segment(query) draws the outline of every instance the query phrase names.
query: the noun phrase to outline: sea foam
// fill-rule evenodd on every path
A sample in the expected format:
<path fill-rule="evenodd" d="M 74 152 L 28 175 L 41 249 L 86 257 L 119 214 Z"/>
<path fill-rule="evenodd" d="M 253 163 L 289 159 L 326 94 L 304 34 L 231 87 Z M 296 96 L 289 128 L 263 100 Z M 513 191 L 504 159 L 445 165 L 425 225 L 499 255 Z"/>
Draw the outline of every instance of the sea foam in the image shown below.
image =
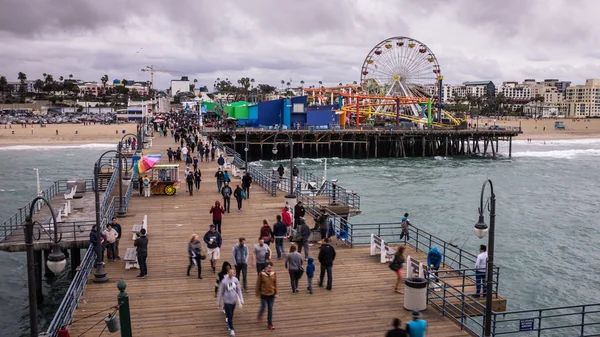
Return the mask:
<path fill-rule="evenodd" d="M 600 156 L 600 149 L 570 149 L 566 150 L 539 151 L 533 151 L 513 152 L 512 155 L 514 157 L 527 157 L 550 158 L 572 158 L 578 156 Z"/>

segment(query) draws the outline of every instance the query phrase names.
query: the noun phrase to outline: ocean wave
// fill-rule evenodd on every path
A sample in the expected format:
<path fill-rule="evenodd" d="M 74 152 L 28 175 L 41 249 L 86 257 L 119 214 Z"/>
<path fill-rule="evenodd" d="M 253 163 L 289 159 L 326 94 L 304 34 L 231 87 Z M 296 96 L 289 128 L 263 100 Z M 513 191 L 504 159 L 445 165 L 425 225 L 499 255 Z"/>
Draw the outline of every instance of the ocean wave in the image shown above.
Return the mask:
<path fill-rule="evenodd" d="M 571 149 L 567 150 L 541 151 L 535 151 L 513 152 L 512 155 L 514 157 L 527 157 L 550 158 L 572 158 L 578 156 L 600 156 L 600 149 Z"/>
<path fill-rule="evenodd" d="M 530 143 L 526 140 L 513 140 L 513 144 L 526 145 L 524 144 L 531 145 L 577 145 L 600 144 L 600 138 L 582 138 L 580 139 L 566 139 L 532 140 Z"/>
<path fill-rule="evenodd" d="M 0 151 L 25 150 L 44 150 L 65 149 L 78 149 L 101 148 L 108 148 L 115 147 L 116 149 L 116 144 L 100 143 L 92 143 L 90 144 L 68 145 L 20 145 L 0 147 Z"/>

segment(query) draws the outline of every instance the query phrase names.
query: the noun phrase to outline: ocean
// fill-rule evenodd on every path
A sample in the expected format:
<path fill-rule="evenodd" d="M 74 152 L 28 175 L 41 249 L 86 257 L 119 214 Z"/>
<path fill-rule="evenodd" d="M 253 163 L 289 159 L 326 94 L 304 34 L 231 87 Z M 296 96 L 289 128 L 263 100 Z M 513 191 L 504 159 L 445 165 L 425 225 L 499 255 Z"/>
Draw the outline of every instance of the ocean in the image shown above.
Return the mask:
<path fill-rule="evenodd" d="M 443 239 L 476 253 L 479 245 L 487 243 L 487 239 L 477 239 L 472 232 L 477 221 L 481 187 L 486 178 L 493 180 L 496 197 L 496 264 L 500 266 L 500 294 L 507 298 L 509 310 L 580 304 L 594 302 L 600 297 L 600 289 L 591 286 L 600 255 L 593 247 L 600 239 L 598 231 L 598 192 L 600 188 L 600 171 L 596 169 L 600 154 L 600 138 L 552 141 L 513 141 L 513 158 L 428 158 L 356 160 L 333 158 L 327 160 L 329 179 L 338 179 L 338 185 L 360 193 L 362 214 L 351 219 L 352 223 L 397 222 L 407 211 L 413 224 Z M 6 219 L 35 195 L 35 167 L 39 167 L 43 189 L 56 179 L 91 177 L 94 162 L 102 152 L 114 146 L 109 144 L 94 144 L 85 146 L 55 147 L 49 146 L 0 148 L 0 155 L 9 159 L 0 161 L 0 217 Z M 0 307 L 0 331 L 11 336 L 26 334 L 28 323 L 25 253 L 0 253 L 0 297 L 6 305 Z M 65 273 L 44 287 L 46 300 L 40 308 L 40 322 L 45 329 L 70 282 Z M 296 159 L 299 169 L 322 174 L 324 159 Z M 272 168 L 282 163 L 287 169 L 287 161 L 262 161 L 254 164 Z M 507 144 L 500 144 L 500 154 L 508 154 Z"/>

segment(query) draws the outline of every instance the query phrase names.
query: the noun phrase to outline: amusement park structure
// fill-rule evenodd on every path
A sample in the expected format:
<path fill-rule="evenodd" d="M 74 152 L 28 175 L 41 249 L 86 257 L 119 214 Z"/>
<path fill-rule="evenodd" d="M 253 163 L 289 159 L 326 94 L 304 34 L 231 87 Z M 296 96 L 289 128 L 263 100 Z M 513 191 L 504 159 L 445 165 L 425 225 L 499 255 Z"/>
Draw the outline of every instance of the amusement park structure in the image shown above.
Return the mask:
<path fill-rule="evenodd" d="M 380 119 L 388 120 L 395 119 L 396 127 L 402 123 L 408 123 L 419 128 L 425 126 L 429 128 L 456 127 L 462 124 L 462 120 L 443 110 L 440 98 L 443 78 L 437 59 L 431 50 L 423 43 L 411 38 L 399 36 L 384 40 L 373 47 L 366 57 L 361 68 L 360 84 L 325 88 L 308 88 L 304 89 L 313 105 L 337 104 L 337 111 L 341 127 L 345 127 L 349 124 L 353 124 L 357 128 L 369 121 Z M 426 87 L 436 85 L 438 95 L 428 95 Z M 436 106 L 437 112 L 433 111 Z"/>

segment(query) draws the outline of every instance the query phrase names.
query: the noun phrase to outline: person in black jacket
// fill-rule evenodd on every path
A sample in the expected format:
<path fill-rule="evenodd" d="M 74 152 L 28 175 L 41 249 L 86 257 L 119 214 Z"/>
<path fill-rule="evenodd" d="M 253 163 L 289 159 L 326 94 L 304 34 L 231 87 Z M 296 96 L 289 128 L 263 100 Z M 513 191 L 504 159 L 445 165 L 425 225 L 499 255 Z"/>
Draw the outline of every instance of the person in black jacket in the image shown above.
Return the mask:
<path fill-rule="evenodd" d="M 252 183 L 252 178 L 249 172 L 246 172 L 242 179 L 242 188 L 246 194 L 246 199 L 249 199 L 250 197 L 250 187 Z"/>
<path fill-rule="evenodd" d="M 216 171 L 215 176 L 217 184 L 217 189 L 219 193 L 221 193 L 221 189 L 224 179 L 224 174 L 220 167 L 217 172 Z"/>
<path fill-rule="evenodd" d="M 233 192 L 231 188 L 228 184 L 227 181 L 221 190 L 221 193 L 223 197 L 224 203 L 224 208 L 227 213 L 230 213 L 230 203 Z"/>
<path fill-rule="evenodd" d="M 277 170 L 279 174 L 280 178 L 282 178 L 284 174 L 285 170 L 283 166 L 283 165 L 280 164 L 280 165 Z"/>
<path fill-rule="evenodd" d="M 276 250 L 277 254 L 277 259 L 280 259 L 282 254 L 285 252 L 284 247 L 284 239 L 287 234 L 287 226 L 281 220 L 282 218 L 280 214 L 276 216 L 277 221 L 273 227 L 273 235 L 275 239 Z"/>
<path fill-rule="evenodd" d="M 190 171 L 187 176 L 186 178 L 187 188 L 189 192 L 190 197 L 191 196 L 193 195 L 194 179 L 194 174 Z"/>
<path fill-rule="evenodd" d="M 142 228 L 140 231 L 140 236 L 135 240 L 134 245 L 136 248 L 138 262 L 140 269 L 140 273 L 136 278 L 145 278 L 147 275 L 147 266 L 146 262 L 148 251 L 148 240 L 146 236 L 146 229 Z"/>
<path fill-rule="evenodd" d="M 326 238 L 328 221 L 328 216 L 325 209 L 321 209 L 320 214 L 318 217 L 315 222 L 315 226 L 312 230 L 319 230 L 321 238 L 320 244 L 324 242 L 322 241 Z"/>
<path fill-rule="evenodd" d="M 324 243 L 320 248 L 318 259 L 321 265 L 319 283 L 319 287 L 323 287 L 324 276 L 327 271 L 327 285 L 326 289 L 331 291 L 332 287 L 332 266 L 335 259 L 336 255 L 335 249 L 329 244 L 329 239 L 325 238 Z"/>
<path fill-rule="evenodd" d="M 305 260 L 307 260 L 309 256 L 309 240 L 311 231 L 310 229 L 304 220 L 305 219 L 301 219 L 300 222 L 299 226 L 297 230 L 300 234 L 300 240 L 298 243 L 298 253 L 301 253 L 303 248 L 304 248 L 304 252 Z"/>
<path fill-rule="evenodd" d="M 297 205 L 294 206 L 294 229 L 297 229 L 297 227 L 299 223 L 300 218 L 304 218 L 306 212 L 304 207 L 302 201 L 298 201 Z"/>
<path fill-rule="evenodd" d="M 237 202 L 238 211 L 242 211 L 242 206 L 243 200 L 242 195 L 243 191 L 241 187 L 238 184 L 233 194 Z"/>
<path fill-rule="evenodd" d="M 122 235 L 122 230 L 121 225 L 117 222 L 117 218 L 116 217 L 112 217 L 112 226 L 115 231 L 117 231 L 118 235 L 115 245 L 116 255 L 116 260 L 120 260 L 121 259 L 119 253 L 119 242 Z"/>

